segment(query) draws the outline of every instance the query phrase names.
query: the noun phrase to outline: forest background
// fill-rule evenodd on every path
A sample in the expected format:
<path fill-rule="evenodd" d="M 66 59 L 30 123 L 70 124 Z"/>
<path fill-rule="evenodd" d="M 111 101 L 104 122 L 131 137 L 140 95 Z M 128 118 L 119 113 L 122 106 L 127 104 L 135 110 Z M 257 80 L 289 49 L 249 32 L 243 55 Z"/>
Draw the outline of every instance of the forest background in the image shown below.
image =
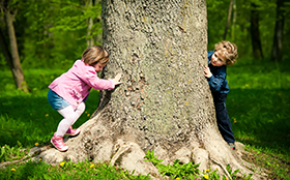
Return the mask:
<path fill-rule="evenodd" d="M 48 142 L 52 135 L 61 117 L 49 105 L 46 99 L 47 87 L 52 80 L 71 67 L 74 61 L 81 58 L 82 53 L 89 45 L 102 45 L 102 37 L 101 0 L 0 0 L 0 35 L 2 35 L 0 50 L 0 140 L 1 152 L 0 157 L 1 161 L 9 160 L 9 155 L 3 154 L 3 149 L 9 147 L 26 148 Z M 228 78 L 231 90 L 227 103 L 230 117 L 237 140 L 249 145 L 259 154 L 261 149 L 268 148 L 278 156 L 282 153 L 281 160 L 267 161 L 269 167 L 280 163 L 281 169 L 272 169 L 278 173 L 282 171 L 280 177 L 286 176 L 290 174 L 288 169 L 290 160 L 289 108 L 290 100 L 289 96 L 290 80 L 289 64 L 290 56 L 290 45 L 287 41 L 290 37 L 290 0 L 207 0 L 208 22 L 208 50 L 214 50 L 214 44 L 224 39 L 234 42 L 238 47 L 239 58 L 237 65 L 228 68 Z M 17 89 L 13 77 L 7 54 L 12 60 L 13 54 L 7 21 L 4 16 L 8 8 L 13 22 L 19 60 L 27 85 L 29 93 L 25 93 Z M 96 108 L 98 99 L 98 91 L 92 91 L 87 103 L 87 110 L 76 124 L 78 126 L 85 122 Z M 282 56 L 276 57 L 273 52 L 281 51 Z"/>
<path fill-rule="evenodd" d="M 84 49 L 91 44 L 102 44 L 102 33 L 101 4 L 100 0 L 30 0 L 21 1 L 17 0 L 13 0 L 9 6 L 15 16 L 14 26 L 20 60 L 23 69 L 36 68 L 60 68 L 70 66 L 75 60 L 80 58 Z M 276 20 L 283 21 L 282 32 L 282 48 L 283 56 L 280 60 L 282 61 L 289 58 L 289 53 L 290 45 L 287 41 L 290 35 L 289 19 L 289 2 L 282 0 L 243 0 L 207 0 L 208 20 L 208 50 L 214 49 L 214 44 L 222 40 L 225 36 L 225 29 L 227 25 L 227 33 L 225 39 L 236 43 L 239 49 L 239 57 L 246 57 L 254 59 L 271 59 L 274 39 Z M 1 8 L 0 25 L 1 31 L 5 38 L 7 46 L 9 44 L 8 33 L 4 18 L 3 7 Z M 0 51 L 0 69 L 8 68 L 3 52 L 4 51 Z M 233 3 L 230 17 L 228 21 L 229 7 L 231 2 Z M 276 15 L 278 2 L 281 5 L 278 17 Z M 5 1 L 2 0 L 2 6 Z"/>

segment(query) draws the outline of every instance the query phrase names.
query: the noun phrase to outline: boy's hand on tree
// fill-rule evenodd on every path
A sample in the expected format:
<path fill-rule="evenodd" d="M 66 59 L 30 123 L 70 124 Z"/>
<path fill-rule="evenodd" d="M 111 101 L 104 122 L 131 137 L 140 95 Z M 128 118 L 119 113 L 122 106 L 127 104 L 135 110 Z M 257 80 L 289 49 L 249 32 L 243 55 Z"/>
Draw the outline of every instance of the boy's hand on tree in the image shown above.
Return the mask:
<path fill-rule="evenodd" d="M 209 67 L 205 67 L 204 70 L 204 75 L 206 78 L 210 78 L 212 75 L 211 71 L 210 71 Z"/>
<path fill-rule="evenodd" d="M 122 73 L 118 73 L 113 80 L 116 86 L 117 85 L 118 85 L 122 83 L 123 82 L 120 82 L 121 77 Z"/>

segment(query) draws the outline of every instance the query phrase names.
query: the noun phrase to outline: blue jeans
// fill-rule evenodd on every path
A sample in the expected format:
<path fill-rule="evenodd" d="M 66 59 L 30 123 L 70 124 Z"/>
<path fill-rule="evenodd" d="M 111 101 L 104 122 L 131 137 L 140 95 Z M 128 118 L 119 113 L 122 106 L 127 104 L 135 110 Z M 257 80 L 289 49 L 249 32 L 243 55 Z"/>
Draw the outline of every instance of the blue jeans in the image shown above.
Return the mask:
<path fill-rule="evenodd" d="M 65 108 L 69 106 L 70 104 L 56 93 L 50 89 L 49 88 L 48 95 L 48 101 L 51 106 L 54 110 L 60 110 Z"/>
<path fill-rule="evenodd" d="M 227 113 L 226 102 L 227 94 L 223 93 L 213 93 L 214 102 L 216 111 L 216 115 L 218 127 L 224 139 L 227 143 L 234 143 L 235 141 L 235 140 L 232 129 L 231 128 L 231 123 L 229 117 Z"/>

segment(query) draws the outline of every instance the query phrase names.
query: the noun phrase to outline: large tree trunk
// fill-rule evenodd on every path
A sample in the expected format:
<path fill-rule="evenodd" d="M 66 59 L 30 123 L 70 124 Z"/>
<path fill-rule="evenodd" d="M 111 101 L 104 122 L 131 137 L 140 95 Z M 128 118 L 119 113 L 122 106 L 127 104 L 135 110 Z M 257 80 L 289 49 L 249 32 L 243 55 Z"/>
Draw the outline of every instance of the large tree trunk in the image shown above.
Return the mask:
<path fill-rule="evenodd" d="M 276 5 L 277 5 L 276 10 L 276 20 L 274 36 L 272 51 L 271 58 L 275 61 L 281 61 L 282 59 L 282 43 L 283 37 L 284 21 L 285 17 L 284 13 L 285 11 L 283 6 L 284 4 L 284 0 L 277 0 Z"/>
<path fill-rule="evenodd" d="M 95 162 L 102 161 L 107 161 L 137 173 L 157 173 L 156 168 L 150 163 L 143 161 L 144 151 L 151 150 L 166 163 L 172 163 L 176 158 L 185 163 L 191 162 L 200 163 L 199 169 L 206 169 L 209 165 L 214 169 L 218 168 L 221 174 L 227 174 L 225 166 L 229 163 L 233 169 L 240 169 L 242 173 L 251 173 L 242 164 L 242 160 L 237 156 L 238 152 L 231 150 L 220 134 L 216 124 L 215 112 L 211 92 L 202 71 L 207 64 L 207 25 L 205 0 L 177 1 L 168 0 L 160 1 L 121 1 L 103 1 L 103 18 L 104 22 L 103 37 L 104 47 L 109 50 L 111 59 L 103 73 L 103 78 L 112 78 L 117 72 L 123 72 L 122 84 L 113 91 L 102 91 L 99 106 L 91 119 L 81 126 L 82 133 L 77 137 L 68 139 L 69 150 L 65 154 L 53 149 L 42 152 L 39 157 L 49 163 L 55 163 L 69 159 L 76 162 L 89 159 Z"/>
<path fill-rule="evenodd" d="M 17 12 L 16 10 L 10 10 L 8 5 L 9 1 L 10 0 L 8 0 L 4 2 L 3 10 L 4 8 L 4 16 L 8 33 L 9 37 L 10 51 L 12 52 L 7 54 L 7 52 L 4 54 L 11 55 L 11 57 L 7 56 L 6 55 L 6 60 L 7 60 L 13 75 L 15 83 L 16 83 L 16 87 L 23 90 L 23 91 L 28 92 L 28 87 L 26 83 L 21 65 L 19 57 L 18 49 L 15 32 L 13 22 Z M 5 39 L 3 39 L 3 44 L 5 44 Z M 8 49 L 6 48 L 2 50 L 4 51 Z"/>

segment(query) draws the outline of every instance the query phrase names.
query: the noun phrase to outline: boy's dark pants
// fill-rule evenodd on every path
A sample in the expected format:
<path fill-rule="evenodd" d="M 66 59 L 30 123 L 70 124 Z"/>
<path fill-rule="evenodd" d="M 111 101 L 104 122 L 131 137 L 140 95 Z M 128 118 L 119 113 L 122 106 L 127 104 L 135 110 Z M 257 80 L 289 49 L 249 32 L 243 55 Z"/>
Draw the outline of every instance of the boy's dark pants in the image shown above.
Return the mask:
<path fill-rule="evenodd" d="M 227 94 L 223 93 L 213 93 L 214 102 L 216 111 L 216 114 L 218 127 L 224 139 L 227 143 L 234 143 L 235 141 L 235 140 L 231 127 L 231 123 L 229 117 L 227 113 L 226 102 Z"/>

